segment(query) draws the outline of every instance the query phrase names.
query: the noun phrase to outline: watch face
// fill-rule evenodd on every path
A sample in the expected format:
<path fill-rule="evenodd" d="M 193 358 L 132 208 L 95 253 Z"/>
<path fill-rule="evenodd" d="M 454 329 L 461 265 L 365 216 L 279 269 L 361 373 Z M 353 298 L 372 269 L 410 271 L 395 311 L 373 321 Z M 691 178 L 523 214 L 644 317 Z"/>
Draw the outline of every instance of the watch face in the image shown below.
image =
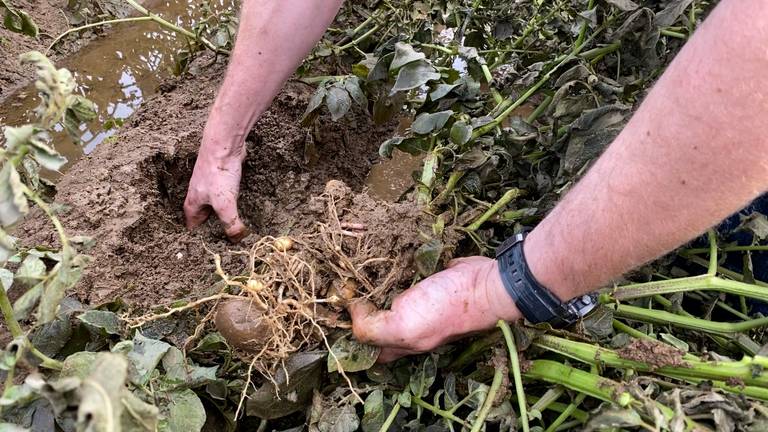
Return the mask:
<path fill-rule="evenodd" d="M 598 306 L 598 300 L 597 302 L 598 294 L 595 292 L 570 300 L 569 304 L 573 309 L 576 314 L 580 317 L 584 317 L 588 314 Z"/>

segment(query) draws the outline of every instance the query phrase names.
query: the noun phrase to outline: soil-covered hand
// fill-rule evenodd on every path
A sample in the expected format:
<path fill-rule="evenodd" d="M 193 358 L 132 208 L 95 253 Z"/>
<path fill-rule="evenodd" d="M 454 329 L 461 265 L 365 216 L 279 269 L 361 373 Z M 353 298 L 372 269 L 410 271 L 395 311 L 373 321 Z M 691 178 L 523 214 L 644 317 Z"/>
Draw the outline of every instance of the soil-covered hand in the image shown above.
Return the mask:
<path fill-rule="evenodd" d="M 193 171 L 184 205 L 184 209 L 186 224 L 189 229 L 193 229 L 205 221 L 213 210 L 224 225 L 226 234 L 231 240 L 236 242 L 243 238 L 247 233 L 246 227 L 238 215 L 237 205 L 242 169 L 242 156 L 233 156 L 222 158 L 215 158 L 201 150 Z"/>
<path fill-rule="evenodd" d="M 406 355 L 425 352 L 466 335 L 494 327 L 499 319 L 514 321 L 520 318 L 520 314 L 502 284 L 496 261 L 485 257 L 470 257 L 452 260 L 446 269 L 422 281 L 395 298 L 390 310 L 378 310 L 368 301 L 358 301 L 349 306 L 353 322 L 353 333 L 358 340 L 383 347 L 379 362 L 387 362 Z"/>

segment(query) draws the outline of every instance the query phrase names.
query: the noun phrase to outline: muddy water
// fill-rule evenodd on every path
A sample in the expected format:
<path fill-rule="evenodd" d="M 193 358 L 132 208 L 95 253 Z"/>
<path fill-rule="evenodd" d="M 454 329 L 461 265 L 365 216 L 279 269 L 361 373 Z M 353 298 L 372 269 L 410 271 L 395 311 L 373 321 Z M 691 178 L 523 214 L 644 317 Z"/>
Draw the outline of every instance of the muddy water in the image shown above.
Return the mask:
<path fill-rule="evenodd" d="M 414 184 L 413 175 L 414 171 L 420 173 L 423 157 L 415 156 L 397 150 L 392 153 L 392 159 L 382 159 L 372 167 L 366 179 L 365 183 L 368 190 L 371 195 L 384 201 L 395 202 Z M 402 118 L 399 123 L 395 133 L 397 135 L 404 135 L 414 119 L 410 118 Z"/>
<path fill-rule="evenodd" d="M 171 75 L 175 61 L 174 53 L 185 44 L 184 39 L 152 22 L 116 23 L 109 33 L 90 42 L 73 55 L 59 62 L 56 67 L 65 67 L 72 71 L 78 86 L 77 91 L 97 104 L 98 118 L 81 126 L 80 143 L 76 142 L 60 126 L 53 135 L 53 145 L 70 160 L 63 168 L 62 173 L 80 157 L 93 151 L 97 145 L 115 134 L 123 122 L 136 111 L 145 99 L 156 91 L 158 85 L 163 78 Z M 0 125 L 17 125 L 27 122 L 39 101 L 32 83 L 0 102 Z M 178 25 L 190 28 L 201 15 L 200 2 L 193 0 L 181 0 L 159 1 L 155 0 L 143 3 L 149 10 Z M 210 5 L 214 11 L 230 10 L 234 2 L 230 0 L 211 0 Z M 46 177 L 55 181 L 60 173 L 47 173 Z"/>

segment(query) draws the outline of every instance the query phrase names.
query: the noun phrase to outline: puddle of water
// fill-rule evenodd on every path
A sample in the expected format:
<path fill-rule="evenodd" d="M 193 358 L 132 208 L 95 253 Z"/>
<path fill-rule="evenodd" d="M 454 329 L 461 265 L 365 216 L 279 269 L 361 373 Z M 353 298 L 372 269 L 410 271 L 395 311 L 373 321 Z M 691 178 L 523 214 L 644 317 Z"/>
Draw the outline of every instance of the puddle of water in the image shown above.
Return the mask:
<path fill-rule="evenodd" d="M 174 33 L 166 30 L 152 22 L 115 23 L 110 32 L 90 42 L 76 53 L 55 65 L 69 69 L 73 74 L 78 85 L 77 91 L 94 102 L 97 106 L 98 116 L 95 120 L 81 126 L 80 143 L 72 139 L 59 125 L 52 137 L 52 144 L 70 161 L 62 169 L 62 173 L 80 157 L 93 151 L 97 145 L 116 133 L 123 121 L 135 112 L 146 98 L 154 93 L 161 80 L 171 75 L 174 63 L 174 53 L 186 43 Z M 28 122 L 38 102 L 35 87 L 31 84 L 10 95 L 0 105 L 0 125 L 18 125 Z M 176 24 L 190 29 L 203 14 L 199 0 L 171 0 L 167 1 L 151 1 L 144 4 L 149 10 Z M 233 9 L 233 0 L 210 0 L 210 7 L 215 13 Z M 55 180 L 62 174 L 51 172 L 42 174 L 50 180 Z"/>
<path fill-rule="evenodd" d="M 412 172 L 420 169 L 423 162 L 423 157 L 415 156 L 397 150 L 392 153 L 392 159 L 382 159 L 372 167 L 366 179 L 365 183 L 371 195 L 377 198 L 385 201 L 394 202 L 414 184 Z M 410 118 L 401 119 L 395 133 L 403 136 L 414 120 Z"/>

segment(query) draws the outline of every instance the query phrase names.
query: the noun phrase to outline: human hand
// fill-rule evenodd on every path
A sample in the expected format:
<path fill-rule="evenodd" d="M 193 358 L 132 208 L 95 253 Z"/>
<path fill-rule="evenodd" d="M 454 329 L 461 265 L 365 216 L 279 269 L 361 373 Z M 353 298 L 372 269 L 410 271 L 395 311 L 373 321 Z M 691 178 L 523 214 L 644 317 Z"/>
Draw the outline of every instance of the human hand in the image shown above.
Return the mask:
<path fill-rule="evenodd" d="M 220 157 L 204 150 L 206 141 L 203 142 L 195 165 L 184 204 L 185 221 L 188 228 L 193 229 L 205 221 L 213 210 L 219 218 L 224 226 L 226 235 L 234 242 L 241 240 L 247 233 L 246 227 L 238 215 L 237 202 L 241 177 L 244 150 L 239 153 L 231 154 Z"/>
<path fill-rule="evenodd" d="M 377 310 L 373 304 L 367 301 L 358 301 L 348 306 L 352 318 L 354 335 L 357 340 L 383 347 L 378 361 L 388 362 L 406 355 L 426 352 L 446 343 L 472 333 L 493 328 L 499 319 L 515 321 L 522 316 L 502 284 L 496 261 L 489 258 L 476 256 L 451 260 L 446 269 L 422 281 L 404 292 L 395 299 L 390 310 Z"/>

